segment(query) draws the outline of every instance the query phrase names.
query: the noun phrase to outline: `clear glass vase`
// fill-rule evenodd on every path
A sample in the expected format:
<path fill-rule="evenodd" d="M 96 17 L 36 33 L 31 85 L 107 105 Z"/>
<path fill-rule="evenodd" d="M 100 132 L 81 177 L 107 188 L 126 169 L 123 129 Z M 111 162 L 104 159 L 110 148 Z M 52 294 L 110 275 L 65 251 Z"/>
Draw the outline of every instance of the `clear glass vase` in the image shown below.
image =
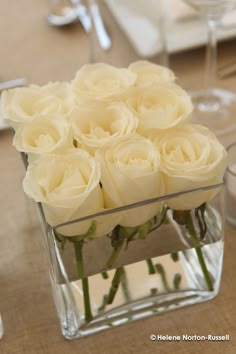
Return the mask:
<path fill-rule="evenodd" d="M 46 223 L 42 206 L 38 204 L 45 231 L 45 246 L 48 254 L 53 295 L 63 335 L 69 339 L 77 338 L 148 316 L 164 312 L 211 299 L 217 295 L 220 283 L 223 257 L 224 234 L 223 185 L 218 184 L 147 200 L 130 205 L 105 211 L 53 227 Z M 113 231 L 106 235 L 96 238 L 96 229 L 111 222 L 114 223 Z M 140 220 L 147 215 L 152 215 L 148 220 L 135 226 L 127 226 L 132 219 Z M 180 210 L 182 205 L 194 201 L 199 206 L 191 210 Z M 80 231 L 84 227 L 84 223 L 90 223 L 89 231 L 82 235 Z"/>

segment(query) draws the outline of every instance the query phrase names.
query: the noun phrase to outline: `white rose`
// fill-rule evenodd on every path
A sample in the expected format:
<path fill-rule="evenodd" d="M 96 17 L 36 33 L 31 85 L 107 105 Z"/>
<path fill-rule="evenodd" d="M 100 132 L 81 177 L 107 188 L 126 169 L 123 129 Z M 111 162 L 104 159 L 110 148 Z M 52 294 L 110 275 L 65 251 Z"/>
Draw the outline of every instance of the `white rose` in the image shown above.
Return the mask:
<path fill-rule="evenodd" d="M 128 68 L 137 75 L 136 84 L 137 85 L 144 85 L 154 83 L 167 82 L 171 82 L 175 80 L 175 76 L 173 72 L 174 71 L 172 71 L 166 67 L 159 65 L 143 60 L 144 61 L 137 61 L 131 64 Z"/>
<path fill-rule="evenodd" d="M 104 144 L 112 142 L 116 138 L 120 136 L 135 132 L 139 122 L 137 117 L 127 107 L 124 103 L 117 102 L 104 104 L 104 103 L 96 101 L 87 105 L 78 106 L 78 108 L 72 116 L 72 120 L 71 121 L 74 137 L 80 145 L 91 153 L 94 154 L 97 148 L 101 148 Z"/>
<path fill-rule="evenodd" d="M 1 98 L 1 109 L 3 118 L 9 121 L 14 128 L 29 122 L 39 115 L 56 115 L 58 114 L 67 117 L 73 108 L 73 98 L 70 84 L 57 82 L 55 83 L 50 83 L 44 86 L 40 86 L 32 85 L 28 87 L 22 87 L 4 91 Z"/>
<path fill-rule="evenodd" d="M 65 155 L 45 155 L 38 159 L 29 165 L 23 183 L 23 187 L 26 194 L 37 202 L 41 201 L 46 219 L 49 225 L 54 226 L 99 212 L 104 211 L 104 204 L 102 192 L 99 184 L 100 180 L 100 166 L 87 152 L 78 149 L 76 152 Z M 96 226 L 94 237 L 98 237 L 103 235 L 112 230 L 114 226 L 113 220 L 108 216 L 105 223 L 103 218 L 102 220 L 94 218 L 84 221 L 70 224 L 65 227 L 61 228 L 61 232 L 67 236 L 83 235 L 87 233 L 95 220 Z"/>
<path fill-rule="evenodd" d="M 106 207 L 110 208 L 122 206 L 144 200 L 149 198 L 153 198 L 161 195 L 162 191 L 162 186 L 159 169 L 159 154 L 152 142 L 138 135 L 128 135 L 115 139 L 112 143 L 105 146 L 96 152 L 96 157 L 101 165 L 101 171 L 102 175 L 101 179 L 105 202 Z M 140 225 L 148 221 L 158 213 L 160 206 L 156 203 L 152 203 L 141 207 L 128 210 L 124 212 L 120 224 L 124 226 L 128 226 L 132 227 Z"/>
<path fill-rule="evenodd" d="M 16 131 L 13 141 L 13 145 L 15 146 L 17 150 L 36 156 L 43 154 L 59 153 L 63 154 L 67 152 L 73 148 L 73 138 L 70 127 L 68 123 L 63 117 L 55 116 L 39 116 L 29 123 L 19 127 Z"/>
<path fill-rule="evenodd" d="M 167 131 L 157 137 L 155 143 L 160 152 L 161 162 L 161 168 L 164 178 L 166 194 L 170 194 L 200 187 L 214 185 L 222 182 L 227 163 L 227 152 L 217 139 L 213 133 L 206 128 L 199 125 L 184 125 Z M 178 210 L 189 210 L 198 207 L 203 203 L 213 198 L 218 191 L 214 190 L 208 190 L 185 194 L 173 199 L 167 200 L 168 207 Z"/>
<path fill-rule="evenodd" d="M 79 102 L 83 96 L 98 99 L 107 99 L 121 94 L 134 84 L 136 79 L 136 75 L 131 71 L 125 68 L 117 68 L 107 64 L 101 63 L 95 64 L 89 64 L 84 66 L 78 71 L 74 81 L 72 83 L 74 91 L 75 96 Z"/>
<path fill-rule="evenodd" d="M 155 129 L 167 129 L 178 125 L 190 119 L 193 108 L 189 95 L 179 86 L 173 83 L 161 83 L 159 84 L 155 84 L 133 88 L 127 95 L 126 101 L 128 106 L 140 119 L 138 130 L 141 134 L 147 131 Z"/>

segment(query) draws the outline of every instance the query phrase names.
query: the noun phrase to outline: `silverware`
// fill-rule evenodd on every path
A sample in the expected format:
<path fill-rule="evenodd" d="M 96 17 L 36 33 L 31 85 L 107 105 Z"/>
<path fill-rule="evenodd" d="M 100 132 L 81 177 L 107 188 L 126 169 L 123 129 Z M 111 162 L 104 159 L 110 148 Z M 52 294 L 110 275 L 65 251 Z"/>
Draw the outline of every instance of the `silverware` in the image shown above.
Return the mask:
<path fill-rule="evenodd" d="M 54 26 L 64 26 L 75 23 L 79 21 L 87 34 L 90 32 L 92 27 L 91 18 L 93 19 L 94 25 L 98 40 L 102 49 L 107 50 L 111 47 L 111 39 L 107 31 L 100 12 L 98 5 L 95 1 L 90 1 L 90 9 L 91 17 L 87 8 L 80 0 L 64 0 L 58 2 L 57 6 L 52 8 L 53 12 L 48 15 L 47 19 L 49 23 Z"/>
<path fill-rule="evenodd" d="M 236 60 L 234 60 L 222 66 L 218 69 L 218 76 L 221 78 L 223 78 L 236 74 Z"/>
<path fill-rule="evenodd" d="M 62 0 L 64 1 L 59 0 L 57 4 L 52 7 L 51 10 L 52 12 L 48 15 L 47 20 L 50 25 L 55 26 L 64 26 L 72 24 L 78 22 L 80 22 L 86 33 L 90 32 L 91 26 L 91 21 L 90 16 L 86 7 L 86 6 L 81 3 L 80 0 Z"/>
<path fill-rule="evenodd" d="M 91 29 L 92 26 L 91 21 L 90 15 L 89 15 L 87 7 L 81 3 L 76 0 L 71 0 L 72 4 L 75 4 L 75 6 L 74 8 L 77 15 L 77 17 L 81 23 L 86 33 L 89 33 Z M 77 2 L 77 6 L 76 4 Z"/>
<path fill-rule="evenodd" d="M 4 90 L 13 88 L 23 86 L 25 86 L 27 82 L 26 83 L 26 79 L 22 78 L 17 78 L 13 80 L 3 81 L 5 82 L 0 82 L 0 92 Z"/>
<path fill-rule="evenodd" d="M 69 0 L 59 0 L 55 3 L 52 3 L 51 10 L 47 18 L 48 23 L 53 26 L 64 26 L 69 25 L 78 21 L 79 20 L 77 14 L 73 5 L 71 1 Z"/>
<path fill-rule="evenodd" d="M 58 15 L 51 13 L 47 16 L 47 20 L 50 25 L 55 26 L 65 26 L 73 23 L 77 21 L 78 20 L 76 12 L 75 13 L 74 9 L 70 9 L 73 11 L 68 11 L 67 13 L 60 15 Z"/>
<path fill-rule="evenodd" d="M 111 48 L 111 44 L 112 44 L 111 38 L 108 33 L 107 31 L 100 12 L 99 7 L 95 0 L 90 0 L 90 10 L 91 16 L 93 20 L 95 29 L 97 34 L 98 40 L 102 49 L 107 50 Z"/>

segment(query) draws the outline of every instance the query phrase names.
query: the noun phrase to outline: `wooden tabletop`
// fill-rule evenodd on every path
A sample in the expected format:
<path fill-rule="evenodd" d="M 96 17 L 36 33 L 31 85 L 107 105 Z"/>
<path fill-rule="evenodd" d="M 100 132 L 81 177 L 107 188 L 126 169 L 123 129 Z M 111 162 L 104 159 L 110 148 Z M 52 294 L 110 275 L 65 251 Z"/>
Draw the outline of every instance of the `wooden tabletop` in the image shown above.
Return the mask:
<path fill-rule="evenodd" d="M 67 341 L 62 337 L 52 299 L 46 260 L 40 236 L 41 232 L 35 207 L 22 192 L 22 181 L 24 170 L 20 156 L 11 145 L 12 134 L 10 130 L 0 132 L 0 203 L 1 207 L 0 222 L 0 307 L 4 324 L 5 336 L 0 342 L 0 354 L 107 354 L 158 353 L 195 354 L 199 353 L 232 354 L 236 352 L 236 284 L 235 280 L 236 258 L 236 230 L 227 225 L 225 239 L 225 252 L 221 288 L 219 295 L 213 300 L 131 323 L 75 341 Z M 63 30 L 59 30 L 48 26 L 44 20 L 48 9 L 46 0 L 36 2 L 32 0 L 14 1 L 1 3 L 0 40 L 0 61 L 1 65 L 0 80 L 5 80 L 21 76 L 25 77 L 32 83 L 44 83 L 50 80 L 70 80 L 80 66 L 88 61 L 88 40 L 79 25 Z M 188 90 L 202 86 L 203 49 L 196 49 L 171 56 L 171 66 L 179 79 L 179 83 Z M 222 335 L 229 334 L 230 340 L 226 342 L 206 342 L 202 341 L 182 342 L 152 342 L 149 338 L 151 334 L 174 335 L 186 334 L 191 335 Z M 236 40 L 219 44 L 219 63 L 223 64 L 235 57 Z M 236 75 L 226 80 L 216 82 L 219 86 L 236 91 Z M 232 133 L 221 138 L 225 146 L 236 139 L 236 132 Z"/>

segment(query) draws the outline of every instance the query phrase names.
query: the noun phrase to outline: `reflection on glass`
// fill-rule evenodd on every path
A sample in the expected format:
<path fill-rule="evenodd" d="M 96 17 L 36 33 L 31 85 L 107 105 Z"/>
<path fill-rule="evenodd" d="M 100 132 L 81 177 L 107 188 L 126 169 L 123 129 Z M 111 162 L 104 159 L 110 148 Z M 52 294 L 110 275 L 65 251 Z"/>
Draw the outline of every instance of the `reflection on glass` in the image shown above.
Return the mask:
<path fill-rule="evenodd" d="M 0 339 L 2 339 L 4 333 L 3 324 L 1 316 L 1 313 L 0 316 Z"/>
<path fill-rule="evenodd" d="M 226 218 L 229 223 L 233 226 L 236 227 L 236 142 L 234 142 L 227 148 L 228 154 L 228 165 L 226 173 Z"/>

